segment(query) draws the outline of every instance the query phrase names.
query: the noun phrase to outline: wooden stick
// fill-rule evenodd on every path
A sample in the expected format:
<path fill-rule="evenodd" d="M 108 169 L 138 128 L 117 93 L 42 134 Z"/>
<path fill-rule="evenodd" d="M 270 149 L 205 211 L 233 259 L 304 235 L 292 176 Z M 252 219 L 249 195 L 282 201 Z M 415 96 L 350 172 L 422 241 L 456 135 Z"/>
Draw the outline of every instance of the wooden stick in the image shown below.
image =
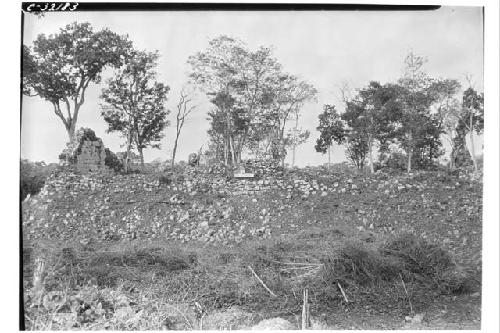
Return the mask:
<path fill-rule="evenodd" d="M 399 276 L 401 280 L 404 290 L 407 296 L 410 308 L 410 313 L 413 314 L 413 309 L 410 297 L 407 291 L 406 286 L 403 279 L 401 275 L 401 273 L 399 273 Z"/>
<path fill-rule="evenodd" d="M 304 289 L 303 294 L 303 298 L 302 317 L 302 330 L 306 330 L 309 326 L 310 321 L 309 314 L 308 294 L 308 289 Z"/>
<path fill-rule="evenodd" d="M 337 282 L 337 284 L 347 304 L 349 302 L 345 293 L 339 282 Z"/>
<path fill-rule="evenodd" d="M 265 284 L 260 278 L 254 271 L 251 267 L 252 266 L 247 266 L 253 274 L 262 285 L 273 297 L 277 297 L 277 295 L 272 292 Z"/>
<path fill-rule="evenodd" d="M 44 291 L 44 284 L 45 262 L 45 258 L 42 252 L 35 260 L 35 265 L 34 263 L 35 268 L 33 274 L 33 282 L 32 293 L 35 305 L 40 305 Z"/>

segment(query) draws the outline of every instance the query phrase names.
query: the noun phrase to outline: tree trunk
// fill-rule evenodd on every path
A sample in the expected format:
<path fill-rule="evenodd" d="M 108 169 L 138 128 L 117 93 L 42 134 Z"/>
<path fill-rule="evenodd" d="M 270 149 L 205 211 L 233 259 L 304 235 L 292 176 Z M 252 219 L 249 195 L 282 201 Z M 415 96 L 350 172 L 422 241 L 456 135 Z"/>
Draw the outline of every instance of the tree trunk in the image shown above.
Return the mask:
<path fill-rule="evenodd" d="M 74 138 L 76 127 L 77 122 L 79 113 L 79 111 L 81 104 L 80 104 L 75 105 L 75 106 L 71 121 L 70 121 L 68 133 L 70 140 L 70 141 Z"/>
<path fill-rule="evenodd" d="M 292 165 L 290 166 L 294 167 L 295 161 L 295 157 L 297 144 L 294 144 L 292 148 Z M 299 120 L 298 113 L 296 113 L 295 126 L 295 135 L 297 135 L 298 123 L 298 118 Z M 296 140 L 298 140 L 297 136 L 295 139 Z M 296 142 L 298 141 L 294 141 Z"/>
<path fill-rule="evenodd" d="M 280 149 L 279 154 L 281 161 L 281 166 L 284 170 L 285 165 L 285 161 L 286 155 L 283 153 L 286 152 L 286 151 L 283 139 L 281 139 L 279 145 Z"/>
<path fill-rule="evenodd" d="M 65 126 L 67 133 L 69 141 L 70 142 L 74 139 L 75 133 L 76 132 L 75 129 L 76 123 L 75 121 L 71 121 L 71 123 L 66 123 L 67 126 Z"/>
<path fill-rule="evenodd" d="M 132 134 L 130 133 L 129 133 L 127 141 L 127 149 L 125 158 L 124 169 L 125 173 L 129 173 L 130 169 L 130 154 L 132 138 L 131 139 Z"/>
<path fill-rule="evenodd" d="M 471 116 L 470 115 L 469 127 L 470 147 L 471 145 L 470 153 L 474 168 L 474 173 L 476 174 L 478 171 L 477 161 L 476 158 L 474 140 L 474 135 L 473 118 L 473 114 L 474 113 L 470 112 Z"/>
<path fill-rule="evenodd" d="M 174 168 L 176 153 L 178 142 L 178 140 L 180 132 L 177 132 L 176 138 L 174 142 L 174 145 L 172 155 L 171 166 L 172 170 Z"/>
<path fill-rule="evenodd" d="M 470 144 L 471 148 L 469 152 L 470 152 L 470 156 L 473 163 L 474 170 L 474 174 L 478 172 L 478 167 L 476 158 L 475 153 L 474 140 L 473 136 L 474 132 L 471 130 L 469 133 Z"/>
<path fill-rule="evenodd" d="M 412 168 L 412 164 L 413 146 L 413 137 L 411 132 L 409 133 L 408 134 L 408 140 L 407 159 L 407 173 L 410 173 Z"/>
<path fill-rule="evenodd" d="M 233 136 L 229 136 L 230 153 L 231 155 L 232 165 L 235 165 L 236 159 L 234 147 L 234 143 L 232 137 Z"/>
<path fill-rule="evenodd" d="M 143 148 L 140 148 L 139 146 L 138 150 L 140 155 L 141 163 L 141 168 L 144 169 L 144 161 Z"/>
<path fill-rule="evenodd" d="M 228 145 L 227 134 L 224 139 L 224 165 L 227 166 L 228 164 Z"/>
<path fill-rule="evenodd" d="M 328 170 L 332 169 L 331 168 L 331 147 L 329 144 L 328 149 Z"/>
<path fill-rule="evenodd" d="M 408 150 L 407 156 L 408 154 L 407 159 L 407 173 L 410 173 L 412 168 L 412 158 L 413 150 L 414 149 L 410 148 Z"/>
<path fill-rule="evenodd" d="M 231 126 L 229 114 L 226 110 L 226 140 L 225 163 L 226 167 L 228 164 L 228 152 L 232 157 L 231 146 L 231 132 L 230 128 Z"/>
<path fill-rule="evenodd" d="M 129 173 L 130 169 L 130 164 L 129 166 L 130 158 L 130 145 L 127 145 L 127 149 L 124 164 L 124 169 L 125 173 Z"/>
<path fill-rule="evenodd" d="M 75 135 L 75 128 L 73 123 L 68 129 L 67 127 L 67 131 L 69 142 L 71 142 L 72 141 Z"/>
<path fill-rule="evenodd" d="M 450 155 L 450 163 L 449 165 L 450 171 L 454 171 L 455 167 L 455 163 L 456 153 L 454 148 L 453 147 Z"/>
<path fill-rule="evenodd" d="M 368 141 L 369 159 L 370 167 L 370 171 L 373 175 L 374 171 L 373 160 L 373 139 L 370 138 Z"/>

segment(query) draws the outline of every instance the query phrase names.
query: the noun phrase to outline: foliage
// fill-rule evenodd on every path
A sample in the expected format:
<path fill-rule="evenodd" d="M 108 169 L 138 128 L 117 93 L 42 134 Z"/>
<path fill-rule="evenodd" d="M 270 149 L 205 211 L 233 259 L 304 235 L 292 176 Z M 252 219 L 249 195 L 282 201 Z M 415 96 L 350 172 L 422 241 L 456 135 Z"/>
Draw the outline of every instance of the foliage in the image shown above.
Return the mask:
<path fill-rule="evenodd" d="M 41 190 L 45 183 L 45 180 L 56 167 L 56 164 L 50 164 L 48 165 L 43 162 L 32 162 L 25 159 L 21 159 L 20 166 L 20 192 L 21 200 L 24 200 L 28 194 L 32 196 L 36 194 Z"/>
<path fill-rule="evenodd" d="M 142 51 L 131 50 L 127 57 L 126 64 L 115 73 L 114 77 L 107 81 L 107 87 L 103 89 L 101 97 L 105 103 L 102 107 L 102 115 L 108 124 L 108 132 L 119 131 L 125 138 L 128 153 L 132 146 L 136 146 L 141 158 L 141 164 L 144 165 L 143 149 L 149 147 L 160 148 L 159 142 L 163 137 L 162 131 L 168 124 L 166 117 L 169 112 L 164 106 L 169 87 L 156 81 L 156 74 L 154 70 L 159 54 Z"/>
<path fill-rule="evenodd" d="M 121 160 L 117 157 L 117 155 L 107 148 L 105 148 L 105 166 L 106 166 L 112 169 L 116 172 L 120 172 L 123 168 L 123 164 Z"/>
<path fill-rule="evenodd" d="M 450 168 L 451 170 L 455 169 L 457 156 L 463 148 L 465 148 L 464 144 L 463 131 L 458 128 L 459 122 L 459 117 L 456 116 L 461 112 L 461 105 L 456 95 L 461 85 L 455 80 L 440 80 L 433 83 L 432 92 L 435 96 L 435 102 L 434 104 L 436 111 L 435 117 L 438 122 L 438 126 L 442 128 L 442 137 L 446 139 L 452 148 L 450 154 Z"/>
<path fill-rule="evenodd" d="M 475 131 L 478 133 L 482 133 L 484 126 L 484 95 L 481 93 L 479 93 L 470 86 L 463 94 L 462 111 L 460 118 L 461 121 L 459 126 L 467 127 L 467 131 Z"/>
<path fill-rule="evenodd" d="M 323 112 L 319 116 L 319 125 L 316 130 L 320 131 L 320 136 L 316 142 L 315 148 L 317 152 L 326 153 L 329 147 L 331 147 L 334 142 L 341 144 L 345 141 L 346 134 L 346 130 L 344 125 L 339 114 L 333 105 L 324 105 Z"/>
<path fill-rule="evenodd" d="M 351 146 L 349 156 L 353 156 L 351 152 L 359 152 L 355 156 L 359 158 L 369 156 L 370 168 L 371 172 L 374 172 L 373 161 L 373 149 L 376 142 L 385 143 L 388 139 L 394 135 L 394 131 L 393 124 L 395 120 L 395 113 L 393 112 L 396 102 L 397 93 L 393 86 L 389 84 L 382 86 L 379 82 L 371 81 L 369 85 L 358 92 L 357 96 L 350 100 L 346 100 L 346 109 L 341 118 L 345 121 L 350 138 Z M 363 143 L 366 147 L 361 147 Z M 354 164 L 359 165 L 359 163 Z"/>
<path fill-rule="evenodd" d="M 293 129 L 289 129 L 284 140 L 285 140 L 285 146 L 288 146 L 295 147 L 302 144 L 306 142 L 310 135 L 310 131 L 300 128 L 291 128 Z"/>
<path fill-rule="evenodd" d="M 38 96 L 52 104 L 56 115 L 61 119 L 68 133 L 69 139 L 73 137 L 75 130 L 80 108 L 84 104 L 86 90 L 91 82 L 98 84 L 101 80 L 101 73 L 107 66 L 118 67 L 123 64 L 125 51 L 130 47 L 130 43 L 125 36 L 120 36 L 107 29 L 95 32 L 89 23 L 74 23 L 60 29 L 59 33 L 47 36 L 43 34 L 38 35 L 31 48 L 23 46 L 23 93 L 30 96 Z"/>
<path fill-rule="evenodd" d="M 424 72 L 423 67 L 427 60 L 410 52 L 405 60 L 405 71 L 402 78 L 398 82 L 398 95 L 400 104 L 399 124 L 399 128 L 396 134 L 406 152 L 407 160 L 407 170 L 409 173 L 412 169 L 412 163 L 415 152 L 428 144 L 429 148 L 428 155 L 428 160 L 431 161 L 438 157 L 436 147 L 441 145 L 439 137 L 442 132 L 442 128 L 434 125 L 434 120 L 430 112 L 431 107 L 439 96 L 436 92 L 436 88 L 443 85 L 437 83 Z"/>
<path fill-rule="evenodd" d="M 367 156 L 369 153 L 369 145 L 367 141 L 367 137 L 364 135 L 357 132 L 351 132 L 349 136 L 348 142 L 346 144 L 346 153 L 347 157 L 355 167 L 359 170 L 363 170 L 365 165 Z"/>
<path fill-rule="evenodd" d="M 283 150 L 285 145 L 285 129 L 287 122 L 293 115 L 297 115 L 304 104 L 316 96 L 316 90 L 309 84 L 295 76 L 284 72 L 281 65 L 273 56 L 270 48 L 262 47 L 251 51 L 242 41 L 226 36 L 220 36 L 211 40 L 207 49 L 188 58 L 188 63 L 191 67 L 190 77 L 192 82 L 203 89 L 215 107 L 210 114 L 211 127 L 209 132 L 214 148 L 225 163 L 236 163 L 240 161 L 242 153 L 245 149 L 257 155 L 268 155 L 270 149 L 274 151 L 276 157 L 282 159 L 284 154 L 276 153 Z"/>

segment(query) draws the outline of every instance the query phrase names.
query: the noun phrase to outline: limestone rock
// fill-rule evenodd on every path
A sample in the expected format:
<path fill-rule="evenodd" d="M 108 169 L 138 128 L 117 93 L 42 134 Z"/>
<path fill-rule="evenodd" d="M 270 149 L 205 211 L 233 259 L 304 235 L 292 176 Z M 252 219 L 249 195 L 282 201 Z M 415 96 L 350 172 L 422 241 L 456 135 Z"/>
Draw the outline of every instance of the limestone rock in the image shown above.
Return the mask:
<path fill-rule="evenodd" d="M 270 318 L 272 319 L 267 319 L 262 321 L 256 325 L 252 327 L 252 330 L 295 330 L 297 329 L 293 324 L 286 320 L 281 318 Z"/>

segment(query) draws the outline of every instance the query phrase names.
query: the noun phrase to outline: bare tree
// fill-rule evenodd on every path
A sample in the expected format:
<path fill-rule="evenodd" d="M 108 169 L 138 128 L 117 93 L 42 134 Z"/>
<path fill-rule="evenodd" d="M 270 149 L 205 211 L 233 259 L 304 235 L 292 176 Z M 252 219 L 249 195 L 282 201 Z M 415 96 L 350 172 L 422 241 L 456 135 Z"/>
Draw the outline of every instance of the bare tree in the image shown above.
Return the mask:
<path fill-rule="evenodd" d="M 181 89 L 179 101 L 177 105 L 176 124 L 176 137 L 174 143 L 174 147 L 172 152 L 171 167 L 173 168 L 175 161 L 176 153 L 178 145 L 178 140 L 180 136 L 181 131 L 189 114 L 195 110 L 197 106 L 195 105 L 191 105 L 193 99 L 192 97 L 192 93 L 186 92 L 185 87 Z"/>

